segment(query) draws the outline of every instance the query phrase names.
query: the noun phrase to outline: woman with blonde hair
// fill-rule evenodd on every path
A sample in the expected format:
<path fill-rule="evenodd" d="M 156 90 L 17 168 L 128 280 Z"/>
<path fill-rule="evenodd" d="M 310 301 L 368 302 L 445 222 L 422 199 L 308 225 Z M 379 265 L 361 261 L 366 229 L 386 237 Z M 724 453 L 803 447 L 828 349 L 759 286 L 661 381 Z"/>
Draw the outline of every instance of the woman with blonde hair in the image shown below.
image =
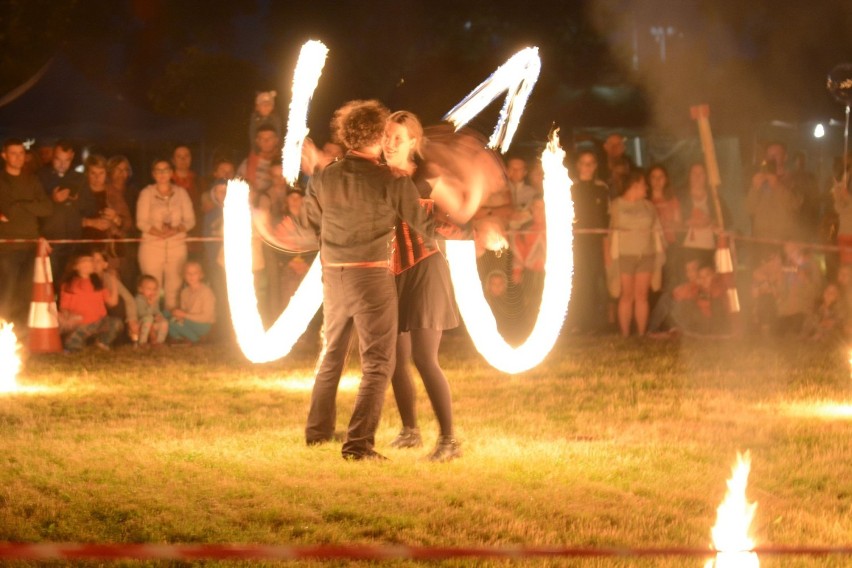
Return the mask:
<path fill-rule="evenodd" d="M 408 365 L 412 360 L 422 379 L 440 427 L 440 434 L 435 448 L 429 456 L 431 461 L 448 461 L 461 456 L 460 444 L 454 435 L 450 386 L 438 362 L 438 353 L 443 330 L 458 327 L 459 319 L 447 263 L 435 239 L 427 238 L 413 230 L 405 221 L 399 220 L 396 226 L 392 249 L 391 267 L 396 275 L 399 312 L 396 365 L 392 377 L 393 390 L 404 428 L 390 445 L 399 448 L 419 447 L 422 443 L 416 415 L 415 391 Z M 399 176 L 414 176 L 418 174 L 418 161 L 421 156 L 424 142 L 422 125 L 415 115 L 407 111 L 398 111 L 391 114 L 387 121 L 382 146 L 385 159 L 389 167 Z"/>

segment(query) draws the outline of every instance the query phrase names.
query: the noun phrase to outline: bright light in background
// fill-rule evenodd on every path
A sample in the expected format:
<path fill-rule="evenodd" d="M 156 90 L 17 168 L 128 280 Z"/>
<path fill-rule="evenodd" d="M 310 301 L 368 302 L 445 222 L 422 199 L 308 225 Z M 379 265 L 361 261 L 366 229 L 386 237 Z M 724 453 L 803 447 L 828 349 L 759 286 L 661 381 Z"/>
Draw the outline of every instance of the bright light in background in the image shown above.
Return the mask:
<path fill-rule="evenodd" d="M 852 402 L 846 403 L 825 401 L 827 402 L 799 403 L 782 404 L 782 410 L 785 414 L 796 417 L 805 418 L 816 418 L 830 420 L 848 420 L 852 421 Z"/>
<path fill-rule="evenodd" d="M 815 127 L 813 132 L 813 136 L 818 139 L 822 138 L 825 134 L 825 130 L 823 125 L 819 122 Z"/>
<path fill-rule="evenodd" d="M 0 320 L 0 393 L 7 393 L 19 391 L 19 386 L 17 382 L 17 376 L 21 367 L 21 361 L 19 352 L 21 347 L 14 332 L 14 325 L 10 323 Z"/>
<path fill-rule="evenodd" d="M 259 313 L 252 268 L 251 242 L 252 234 L 252 216 L 249 200 L 249 187 L 243 180 L 230 180 L 228 186 L 224 207 L 224 250 L 227 291 L 237 342 L 247 358 L 254 363 L 270 362 L 287 355 L 305 330 L 322 303 L 321 267 L 317 256 L 284 312 L 266 332 Z"/>
<path fill-rule="evenodd" d="M 748 551 L 753 550 L 755 543 L 749 534 L 757 505 L 756 503 L 749 503 L 746 497 L 746 489 L 750 467 L 750 455 L 748 451 L 744 454 L 737 453 L 737 463 L 732 467 L 732 476 L 727 482 L 728 489 L 724 499 L 718 508 L 716 524 L 711 531 L 714 549 L 718 551 L 715 558 L 707 561 L 704 568 L 759 568 L 759 560 L 757 554 Z"/>
<path fill-rule="evenodd" d="M 487 146 L 497 149 L 504 153 L 508 150 L 527 101 L 540 73 L 541 64 L 537 48 L 533 47 L 519 51 L 476 88 L 464 99 L 445 115 L 443 119 L 453 123 L 457 130 L 466 124 L 506 90 L 507 94 L 496 126 Z"/>
<path fill-rule="evenodd" d="M 309 104 L 317 85 L 328 54 L 328 48 L 320 41 L 308 41 L 302 47 L 294 73 L 292 95 L 290 104 L 286 134 L 282 152 L 282 169 L 284 178 L 292 185 L 297 181 L 300 171 L 302 148 L 305 139 L 308 134 L 307 117 Z"/>
<path fill-rule="evenodd" d="M 446 250 L 458 306 L 466 327 L 477 349 L 492 366 L 507 373 L 518 373 L 529 369 L 540 363 L 553 347 L 564 321 L 571 292 L 573 267 L 572 226 L 566 219 L 573 219 L 573 204 L 570 197 L 571 181 L 563 164 L 565 155 L 559 144 L 558 135 L 555 131 L 542 156 L 544 174 L 545 234 L 547 251 L 544 268 L 545 275 L 540 306 L 534 327 L 526 341 L 516 348 L 508 344 L 498 331 L 494 315 L 484 296 L 476 262 L 474 243 L 470 241 L 447 241 Z"/>

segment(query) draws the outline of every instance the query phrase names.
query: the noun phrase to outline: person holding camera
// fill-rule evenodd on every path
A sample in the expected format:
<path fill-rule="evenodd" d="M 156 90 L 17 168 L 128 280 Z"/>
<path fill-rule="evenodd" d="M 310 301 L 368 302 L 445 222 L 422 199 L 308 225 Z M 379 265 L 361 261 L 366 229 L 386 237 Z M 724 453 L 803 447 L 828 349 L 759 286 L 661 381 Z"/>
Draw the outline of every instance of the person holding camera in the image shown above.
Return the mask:
<path fill-rule="evenodd" d="M 763 239 L 774 239 L 784 241 L 796 240 L 800 234 L 800 222 L 798 215 L 803 201 L 793 190 L 791 177 L 786 169 L 786 148 L 782 143 L 774 142 L 767 146 L 764 159 L 758 172 L 754 174 L 746 201 L 747 209 L 752 221 L 752 236 Z"/>
<path fill-rule="evenodd" d="M 41 233 L 47 240 L 71 240 L 80 239 L 82 235 L 82 215 L 80 209 L 80 193 L 85 181 L 84 177 L 72 168 L 75 156 L 75 151 L 69 142 L 60 140 L 55 144 L 50 168 L 41 170 L 38 175 L 44 190 L 53 203 L 52 213 L 41 220 Z M 78 252 L 76 243 L 53 243 L 50 257 L 52 273 L 58 276 L 65 272 L 67 262 Z"/>

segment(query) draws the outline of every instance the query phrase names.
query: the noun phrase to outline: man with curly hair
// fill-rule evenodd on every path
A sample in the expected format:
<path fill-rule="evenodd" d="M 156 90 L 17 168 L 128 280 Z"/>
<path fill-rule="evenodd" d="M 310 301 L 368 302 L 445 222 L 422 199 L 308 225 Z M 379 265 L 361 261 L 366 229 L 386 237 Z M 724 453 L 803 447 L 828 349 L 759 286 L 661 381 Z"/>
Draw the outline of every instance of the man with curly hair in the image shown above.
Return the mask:
<path fill-rule="evenodd" d="M 417 187 L 410 177 L 395 177 L 387 166 L 380 164 L 382 137 L 389 112 L 379 101 L 358 101 L 348 102 L 335 112 L 331 125 L 337 139 L 347 150 L 344 157 L 313 173 L 308 184 L 304 205 L 308 222 L 319 237 L 323 274 L 326 351 L 316 377 L 306 429 L 306 441 L 309 446 L 333 440 L 336 417 L 336 393 L 345 362 L 353 327 L 358 332 L 362 376 L 355 404 L 342 450 L 343 457 L 350 460 L 385 459 L 372 449 L 388 382 L 394 368 L 397 331 L 397 300 L 394 276 L 389 267 L 389 244 L 397 219 L 404 219 L 417 231 L 431 236 L 435 231 L 434 222 L 421 204 Z"/>

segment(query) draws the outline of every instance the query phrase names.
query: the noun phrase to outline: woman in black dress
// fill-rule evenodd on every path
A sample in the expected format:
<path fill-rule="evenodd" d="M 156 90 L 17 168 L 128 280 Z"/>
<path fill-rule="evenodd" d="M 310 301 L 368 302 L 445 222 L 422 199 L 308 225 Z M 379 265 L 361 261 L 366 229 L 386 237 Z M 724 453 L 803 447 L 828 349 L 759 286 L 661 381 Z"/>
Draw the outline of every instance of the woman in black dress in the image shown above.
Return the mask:
<path fill-rule="evenodd" d="M 391 267 L 395 273 L 399 300 L 399 328 L 396 365 L 392 379 L 394 394 L 404 427 L 390 446 L 399 448 L 420 447 L 422 440 L 417 422 L 414 385 L 409 369 L 409 360 L 413 361 L 422 379 L 440 427 L 440 435 L 435 448 L 428 458 L 433 461 L 448 461 L 461 456 L 460 444 L 454 435 L 450 387 L 438 361 L 438 353 L 443 330 L 458 327 L 459 319 L 447 262 L 435 240 L 426 238 L 412 230 L 405 222 L 401 221 L 396 226 L 392 252 Z M 417 175 L 417 162 L 423 142 L 423 129 L 416 116 L 406 111 L 399 111 L 391 115 L 387 123 L 383 144 L 384 157 L 389 166 L 401 175 Z M 428 200 L 423 206 L 431 206 Z"/>

